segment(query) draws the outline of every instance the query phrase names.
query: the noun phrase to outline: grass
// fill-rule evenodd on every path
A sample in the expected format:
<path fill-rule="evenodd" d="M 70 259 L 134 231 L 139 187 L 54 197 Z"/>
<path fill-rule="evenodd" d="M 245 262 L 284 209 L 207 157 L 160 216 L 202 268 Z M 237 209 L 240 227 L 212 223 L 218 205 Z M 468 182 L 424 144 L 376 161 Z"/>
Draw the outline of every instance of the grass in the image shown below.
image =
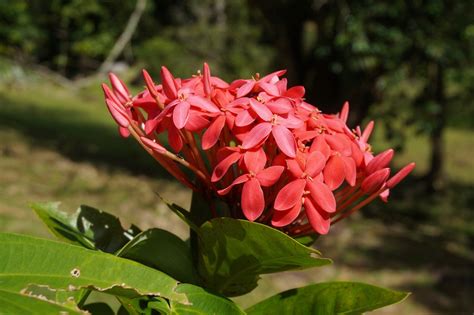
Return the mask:
<path fill-rule="evenodd" d="M 38 80 L 33 84 L 18 86 L 0 86 L 0 230 L 47 236 L 46 230 L 28 208 L 28 202 L 59 200 L 63 202 L 63 209 L 73 210 L 82 202 L 121 216 L 125 224 L 134 223 L 143 228 L 158 226 L 170 230 L 184 238 L 187 233 L 185 226 L 158 201 L 155 191 L 185 207 L 189 206 L 190 192 L 174 181 L 157 166 L 134 141 L 121 139 L 102 102 L 99 89 L 72 92 Z M 348 280 L 365 282 L 413 292 L 412 296 L 403 303 L 381 310 L 376 314 L 425 314 L 472 311 L 474 307 L 471 297 L 474 293 L 472 273 L 474 262 L 470 248 L 473 242 L 472 190 L 474 183 L 473 132 L 449 129 L 446 134 L 447 162 L 446 169 L 448 188 L 444 194 L 427 196 L 419 189 L 415 178 L 399 186 L 388 206 L 377 203 L 365 212 L 366 216 L 355 216 L 335 226 L 328 237 L 321 238 L 316 245 L 327 257 L 334 258 L 335 265 L 303 272 L 264 276 L 258 289 L 250 294 L 236 299 L 241 305 L 248 306 L 261 299 L 280 291 L 318 281 Z M 416 175 L 422 175 L 428 166 L 428 145 L 425 137 L 410 137 L 405 151 L 396 157 L 396 165 L 400 166 L 410 161 L 417 161 Z M 382 141 L 375 135 L 376 147 L 382 147 Z"/>

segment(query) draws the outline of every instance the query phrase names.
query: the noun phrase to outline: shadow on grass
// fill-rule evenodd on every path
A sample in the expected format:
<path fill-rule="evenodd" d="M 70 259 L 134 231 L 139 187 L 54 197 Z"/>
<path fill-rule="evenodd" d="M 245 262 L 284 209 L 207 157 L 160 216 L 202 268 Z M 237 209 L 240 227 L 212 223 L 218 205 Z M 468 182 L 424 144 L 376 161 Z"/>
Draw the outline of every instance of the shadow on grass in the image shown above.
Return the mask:
<path fill-rule="evenodd" d="M 124 139 L 119 136 L 117 129 L 96 119 L 89 119 L 90 115 L 82 110 L 66 107 L 45 108 L 34 102 L 20 102 L 12 99 L 7 96 L 0 94 L 0 128 L 9 128 L 21 132 L 30 143 L 34 146 L 48 147 L 75 161 L 88 161 L 107 169 L 125 169 L 134 173 L 155 177 L 171 179 L 167 172 L 144 151 L 132 138 Z"/>
<path fill-rule="evenodd" d="M 412 177 L 394 191 L 393 201 L 382 211 L 375 212 L 376 205 L 368 209 L 367 215 L 381 220 L 384 226 L 388 227 L 379 233 L 378 237 L 382 240 L 378 246 L 354 248 L 350 250 L 360 251 L 355 260 L 347 260 L 346 264 L 351 268 L 362 268 L 370 270 L 407 270 L 432 274 L 432 282 L 423 285 L 416 279 L 404 283 L 399 289 L 413 292 L 410 298 L 437 312 L 446 312 L 450 314 L 471 314 L 474 309 L 474 256 L 472 250 L 474 243 L 474 214 L 471 206 L 474 202 L 473 185 L 449 182 L 444 191 L 429 195 L 424 192 L 422 180 Z"/>

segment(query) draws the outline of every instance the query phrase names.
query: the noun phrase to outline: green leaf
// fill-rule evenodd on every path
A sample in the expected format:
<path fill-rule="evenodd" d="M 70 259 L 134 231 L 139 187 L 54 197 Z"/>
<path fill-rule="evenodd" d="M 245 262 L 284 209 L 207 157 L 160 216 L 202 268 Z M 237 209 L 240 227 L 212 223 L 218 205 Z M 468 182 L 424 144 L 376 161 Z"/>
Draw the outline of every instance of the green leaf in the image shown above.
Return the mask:
<path fill-rule="evenodd" d="M 399 292 L 366 284 L 353 282 L 327 282 L 290 290 L 281 293 L 271 297 L 251 307 L 246 311 L 248 315 L 268 314 L 295 315 L 316 314 L 320 315 L 347 314 L 360 314 L 399 302 L 406 298 L 409 293 Z"/>
<path fill-rule="evenodd" d="M 179 293 L 185 293 L 188 298 L 190 303 L 186 305 L 187 304 L 177 303 L 171 300 L 170 305 L 172 310 L 172 314 L 200 314 L 204 315 L 211 314 L 227 314 L 231 315 L 235 314 L 238 315 L 245 314 L 245 312 L 239 308 L 236 303 L 224 297 L 212 294 L 200 287 L 188 284 L 180 284 L 176 291 Z"/>
<path fill-rule="evenodd" d="M 300 243 L 306 246 L 310 246 L 314 244 L 317 239 L 318 239 L 320 235 L 318 234 L 309 234 L 311 235 L 306 235 L 298 237 L 293 238 Z"/>
<path fill-rule="evenodd" d="M 62 305 L 46 299 L 45 297 L 41 296 L 26 295 L 19 292 L 12 292 L 0 288 L 0 303 L 1 307 L 0 314 L 20 314 L 24 315 L 45 314 L 71 314 L 69 315 L 80 314 L 88 314 L 80 310 L 73 305 Z"/>
<path fill-rule="evenodd" d="M 51 289 L 73 291 L 87 288 L 129 298 L 133 298 L 142 295 L 160 296 L 181 303 L 187 303 L 188 299 L 185 294 L 176 292 L 178 282 L 166 274 L 133 261 L 118 257 L 102 252 L 89 250 L 84 248 L 64 243 L 27 236 L 0 233 L 0 288 L 11 291 L 18 292 L 33 284 L 38 285 L 46 285 Z"/>
<path fill-rule="evenodd" d="M 107 304 L 102 302 L 98 302 L 96 303 L 91 303 L 84 306 L 83 309 L 89 312 L 94 315 L 115 315 L 115 313 L 111 307 Z"/>
<path fill-rule="evenodd" d="M 258 223 L 228 218 L 217 218 L 203 224 L 200 229 L 199 238 L 199 263 L 198 270 L 209 288 L 226 296 L 238 296 L 249 292 L 256 287 L 261 274 L 265 274 L 290 270 L 295 270 L 326 265 L 331 263 L 330 259 L 320 258 L 320 253 L 316 250 L 303 245 L 287 235 L 275 229 Z"/>
<path fill-rule="evenodd" d="M 195 222 L 199 221 L 191 215 L 191 213 L 180 206 L 174 203 L 171 203 L 166 200 L 160 196 L 161 200 L 167 205 L 169 209 L 179 217 L 185 223 L 194 231 L 198 231 L 199 227 Z"/>
<path fill-rule="evenodd" d="M 130 259 L 141 263 L 148 266 L 162 271 L 174 278 L 182 282 L 198 284 L 199 280 L 198 276 L 193 264 L 190 249 L 186 243 L 177 236 L 165 230 L 155 228 L 143 232 L 138 235 L 117 253 L 118 256 Z"/>
<path fill-rule="evenodd" d="M 123 229 L 118 218 L 110 214 L 82 204 L 74 215 L 70 215 L 59 210 L 59 203 L 50 203 L 36 203 L 31 205 L 31 207 L 50 230 L 55 235 L 59 238 L 91 249 L 96 249 L 111 253 L 115 252 L 122 247 L 141 231 L 137 227 L 133 225 L 127 230 Z"/>
<path fill-rule="evenodd" d="M 241 315 L 246 314 L 234 302 L 224 297 L 213 294 L 200 287 L 188 284 L 180 284 L 175 292 L 185 293 L 189 300 L 189 303 L 185 304 L 172 301 L 167 302 L 166 300 L 158 297 L 142 297 L 130 300 L 122 300 L 122 302 L 131 314 L 156 314 L 151 311 L 157 311 L 161 314 L 171 314 L 175 315 L 188 314 L 200 314 L 205 315 L 212 314 Z"/>

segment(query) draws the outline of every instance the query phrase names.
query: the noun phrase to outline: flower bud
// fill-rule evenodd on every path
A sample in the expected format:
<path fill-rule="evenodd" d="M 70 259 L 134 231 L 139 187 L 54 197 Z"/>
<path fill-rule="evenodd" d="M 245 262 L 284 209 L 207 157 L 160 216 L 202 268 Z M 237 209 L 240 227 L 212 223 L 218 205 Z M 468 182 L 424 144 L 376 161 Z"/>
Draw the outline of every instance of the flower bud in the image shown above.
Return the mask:
<path fill-rule="evenodd" d="M 385 168 L 377 171 L 373 173 L 363 180 L 362 184 L 361 185 L 361 190 L 365 193 L 370 195 L 371 194 L 377 191 L 384 185 L 390 174 L 390 170 L 389 168 Z"/>

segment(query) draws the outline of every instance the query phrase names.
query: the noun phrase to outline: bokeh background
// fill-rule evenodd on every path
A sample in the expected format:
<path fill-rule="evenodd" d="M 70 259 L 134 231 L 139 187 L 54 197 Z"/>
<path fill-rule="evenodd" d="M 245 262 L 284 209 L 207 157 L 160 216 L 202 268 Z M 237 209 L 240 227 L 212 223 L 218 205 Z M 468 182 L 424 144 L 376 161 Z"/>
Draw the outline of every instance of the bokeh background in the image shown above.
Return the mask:
<path fill-rule="evenodd" d="M 72 212 L 79 204 L 85 203 L 121 216 L 125 224 L 134 223 L 144 228 L 155 226 L 167 228 L 185 238 L 187 228 L 157 199 L 156 192 L 185 207 L 189 206 L 190 192 L 164 173 L 134 141 L 121 138 L 103 103 L 100 87 L 110 70 L 116 72 L 137 91 L 144 87 L 139 75 L 143 67 L 158 79 L 160 66 L 165 65 L 177 76 L 191 76 L 207 61 L 215 74 L 229 80 L 284 68 L 292 85 L 305 85 L 309 102 L 330 113 L 336 113 L 346 99 L 351 103 L 350 125 L 364 125 L 371 119 L 376 120 L 376 132 L 371 141 L 376 152 L 388 147 L 396 148 L 395 169 L 413 160 L 418 164 L 414 174 L 396 189 L 388 205 L 378 201 L 358 214 L 333 227 L 329 235 L 319 239 L 315 246 L 336 262 L 331 267 L 264 277 L 257 291 L 236 300 L 246 306 L 282 290 L 318 281 L 347 280 L 365 282 L 413 292 L 406 302 L 381 310 L 376 314 L 471 314 L 474 310 L 474 108 L 474 1 L 404 0 L 388 1 L 366 0 L 260 0 L 102 0 L 0 1 L 0 230 L 50 237 L 28 206 L 28 202 L 57 200 L 63 202 L 63 208 Z"/>

